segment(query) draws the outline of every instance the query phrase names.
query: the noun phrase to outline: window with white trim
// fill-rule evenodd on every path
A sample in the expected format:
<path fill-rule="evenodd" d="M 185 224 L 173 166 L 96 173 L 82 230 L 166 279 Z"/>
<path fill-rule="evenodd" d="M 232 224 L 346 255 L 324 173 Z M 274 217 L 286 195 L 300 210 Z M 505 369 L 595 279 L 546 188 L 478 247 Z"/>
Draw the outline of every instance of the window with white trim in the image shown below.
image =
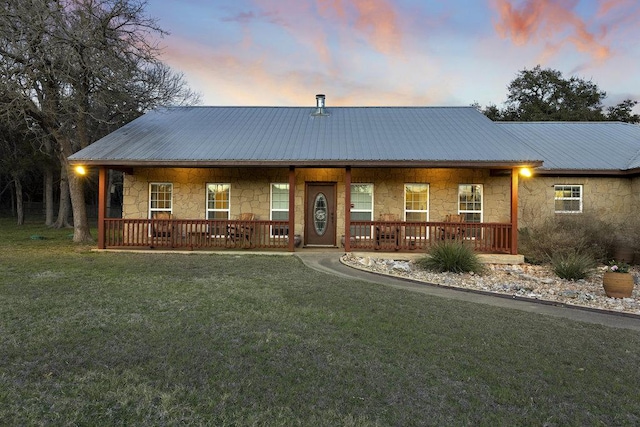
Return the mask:
<path fill-rule="evenodd" d="M 350 213 L 351 221 L 372 221 L 373 217 L 373 184 L 361 183 L 356 184 L 351 184 L 351 206 Z M 352 237 L 371 238 L 371 227 L 352 226 L 350 231 Z"/>
<path fill-rule="evenodd" d="M 229 219 L 230 207 L 230 184 L 218 183 L 207 184 L 207 219 L 225 220 Z"/>
<path fill-rule="evenodd" d="M 406 222 L 427 222 L 429 217 L 429 184 L 420 184 L 414 183 L 412 184 L 405 184 L 404 188 L 405 204 L 405 211 L 404 213 Z M 427 234 L 427 227 L 420 227 L 407 225 L 405 233 L 407 237 L 425 238 Z"/>
<path fill-rule="evenodd" d="M 209 183 L 206 187 L 207 194 L 206 195 L 206 218 L 212 220 L 226 220 L 230 219 L 230 184 L 224 183 Z M 210 231 L 213 236 L 221 236 L 226 235 L 227 232 L 225 224 L 218 223 L 214 223 L 213 229 Z"/>
<path fill-rule="evenodd" d="M 270 198 L 271 202 L 270 211 L 270 219 L 273 221 L 289 221 L 289 184 L 281 183 L 271 183 L 271 193 Z M 275 237 L 283 237 L 289 235 L 288 225 L 284 226 L 273 226 L 271 229 L 271 235 Z"/>
<path fill-rule="evenodd" d="M 149 183 L 149 190 L 150 194 L 149 199 L 149 218 L 154 218 L 161 212 L 172 214 L 172 197 L 173 187 L 172 183 Z"/>
<path fill-rule="evenodd" d="M 555 201 L 555 213 L 581 213 L 583 209 L 583 185 L 554 185 Z"/>
<path fill-rule="evenodd" d="M 458 201 L 458 214 L 463 215 L 464 222 L 479 223 L 483 221 L 483 186 L 480 184 L 459 184 Z"/>

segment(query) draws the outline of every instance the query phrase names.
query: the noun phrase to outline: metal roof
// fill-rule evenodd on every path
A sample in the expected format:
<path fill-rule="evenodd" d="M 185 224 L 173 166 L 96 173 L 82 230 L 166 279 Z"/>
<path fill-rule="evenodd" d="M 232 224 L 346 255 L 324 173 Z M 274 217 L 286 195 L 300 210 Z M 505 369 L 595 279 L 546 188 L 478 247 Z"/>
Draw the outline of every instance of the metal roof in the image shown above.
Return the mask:
<path fill-rule="evenodd" d="M 316 108 L 304 107 L 170 107 L 149 112 L 71 156 L 70 161 L 75 164 L 115 166 L 283 166 L 345 165 L 364 166 L 443 166 L 510 167 L 520 165 L 539 165 L 541 158 L 524 144 L 514 143 L 514 136 L 471 107 L 327 107 L 324 115 L 316 115 Z"/>
<path fill-rule="evenodd" d="M 621 122 L 496 122 L 498 126 L 507 131 L 530 147 L 544 160 L 543 168 L 538 168 L 537 172 L 552 171 L 610 172 L 617 171 L 631 171 L 640 168 L 640 126 Z"/>

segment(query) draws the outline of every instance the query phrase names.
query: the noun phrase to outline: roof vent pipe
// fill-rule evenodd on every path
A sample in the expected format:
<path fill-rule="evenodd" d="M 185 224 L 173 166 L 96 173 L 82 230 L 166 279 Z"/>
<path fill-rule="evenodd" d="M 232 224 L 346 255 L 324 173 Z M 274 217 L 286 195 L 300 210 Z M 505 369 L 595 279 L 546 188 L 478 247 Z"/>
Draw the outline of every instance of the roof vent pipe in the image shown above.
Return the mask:
<path fill-rule="evenodd" d="M 316 109 L 316 114 L 321 115 L 325 114 L 325 95 L 323 94 L 317 94 L 316 97 L 316 104 L 317 102 Z"/>

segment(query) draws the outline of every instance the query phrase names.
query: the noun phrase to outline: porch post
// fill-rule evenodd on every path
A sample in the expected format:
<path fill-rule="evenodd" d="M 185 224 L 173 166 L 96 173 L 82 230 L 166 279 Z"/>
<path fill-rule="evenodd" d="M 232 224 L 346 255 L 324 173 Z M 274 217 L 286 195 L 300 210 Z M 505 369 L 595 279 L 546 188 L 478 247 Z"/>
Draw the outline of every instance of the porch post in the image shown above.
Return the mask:
<path fill-rule="evenodd" d="M 511 237 L 510 235 L 511 243 L 511 255 L 517 255 L 518 251 L 518 242 L 517 235 L 518 231 L 517 227 L 518 221 L 518 169 L 511 169 Z"/>
<path fill-rule="evenodd" d="M 291 253 L 295 251 L 295 210 L 295 167 L 290 165 L 289 172 L 289 234 L 288 249 Z"/>
<path fill-rule="evenodd" d="M 351 218 L 350 214 L 351 204 L 351 194 L 350 190 L 351 184 L 351 167 L 347 165 L 346 169 L 345 180 L 345 236 L 344 247 L 346 252 L 351 252 L 350 243 L 350 226 Z"/>
<path fill-rule="evenodd" d="M 105 222 L 107 203 L 106 203 L 108 191 L 107 186 L 107 171 L 106 167 L 102 166 L 99 169 L 99 179 L 98 202 L 98 249 L 106 249 L 105 234 Z"/>

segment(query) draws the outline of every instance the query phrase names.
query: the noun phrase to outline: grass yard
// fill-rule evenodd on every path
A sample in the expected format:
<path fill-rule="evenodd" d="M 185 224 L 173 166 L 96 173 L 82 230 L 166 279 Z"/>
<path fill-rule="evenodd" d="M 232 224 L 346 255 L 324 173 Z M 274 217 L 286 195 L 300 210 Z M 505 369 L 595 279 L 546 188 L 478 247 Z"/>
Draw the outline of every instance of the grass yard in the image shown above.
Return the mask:
<path fill-rule="evenodd" d="M 0 219 L 0 425 L 265 425 L 269 426 L 472 425 L 526 425 L 567 426 L 640 424 L 640 335 L 635 332 L 444 299 L 329 276 L 307 269 L 296 257 L 193 254 L 96 253 L 70 242 L 70 230 L 51 230 L 38 225 L 16 226 Z"/>

